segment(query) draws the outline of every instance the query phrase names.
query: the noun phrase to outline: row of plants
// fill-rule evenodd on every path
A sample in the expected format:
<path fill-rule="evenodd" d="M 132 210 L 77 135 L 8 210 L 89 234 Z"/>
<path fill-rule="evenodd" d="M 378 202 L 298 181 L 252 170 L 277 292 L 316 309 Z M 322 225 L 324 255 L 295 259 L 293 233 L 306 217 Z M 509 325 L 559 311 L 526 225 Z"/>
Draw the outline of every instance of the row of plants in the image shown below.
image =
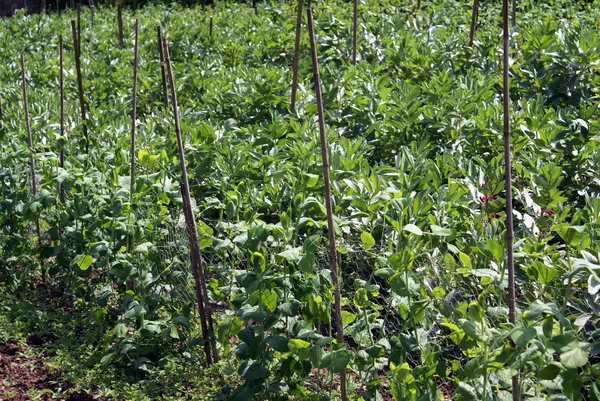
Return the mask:
<path fill-rule="evenodd" d="M 85 152 L 70 27 L 74 14 L 24 16 L 0 20 L 0 36 L 12 38 L 0 50 L 1 132 L 0 277 L 14 291 L 46 270 L 48 282 L 61 282 L 89 314 L 86 330 L 103 333 L 87 365 L 121 372 L 134 382 L 190 363 L 203 364 L 205 339 L 199 334 L 180 188 L 180 169 L 170 109 L 164 106 L 155 26 L 160 23 L 168 33 L 200 247 L 203 254 L 223 372 L 237 378 L 220 396 L 229 399 L 339 399 L 337 374 L 348 368 L 351 399 L 379 400 L 391 394 L 396 400 L 510 400 L 512 376 L 519 375 L 523 400 L 599 400 L 599 271 L 600 165 L 598 109 L 600 54 L 597 7 L 567 1 L 519 3 L 511 60 L 515 240 L 518 322 L 510 325 L 506 303 L 505 212 L 502 123 L 500 9 L 494 2 L 482 2 L 475 42 L 469 47 L 470 2 L 424 1 L 419 5 L 381 0 L 359 5 L 358 65 L 351 66 L 351 4 L 313 3 L 321 70 L 340 273 L 345 342 L 336 342 L 321 159 L 308 37 L 303 30 L 297 108 L 290 110 L 291 67 L 294 45 L 295 9 L 288 3 L 262 3 L 257 11 L 224 2 L 211 9 L 158 5 L 124 13 L 125 47 L 119 47 L 115 8 L 96 8 L 93 27 L 89 9 L 81 16 L 81 59 L 88 115 L 89 153 Z M 140 20 L 137 104 L 137 155 L 129 154 L 134 18 Z M 65 37 L 66 133 L 60 135 L 58 35 Z M 24 52 L 34 149 L 27 148 L 19 53 Z M 29 155 L 35 156 L 38 194 L 30 195 Z M 129 164 L 135 155 L 137 164 L 134 192 L 130 192 Z M 58 167 L 61 148 L 66 152 L 65 168 Z M 64 202 L 58 195 L 59 185 L 67 189 Z M 42 236 L 35 235 L 35 221 L 40 221 Z"/>

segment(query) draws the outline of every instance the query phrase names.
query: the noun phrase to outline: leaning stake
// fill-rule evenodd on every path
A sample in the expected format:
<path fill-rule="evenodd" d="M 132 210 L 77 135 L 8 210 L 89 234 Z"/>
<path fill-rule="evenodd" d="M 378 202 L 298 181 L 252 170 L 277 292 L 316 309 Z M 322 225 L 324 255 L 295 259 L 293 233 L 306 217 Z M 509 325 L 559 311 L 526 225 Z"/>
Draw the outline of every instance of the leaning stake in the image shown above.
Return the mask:
<path fill-rule="evenodd" d="M 353 52 L 352 61 L 354 66 L 356 65 L 357 57 L 357 40 L 358 18 L 358 0 L 354 0 L 353 9 Z"/>
<path fill-rule="evenodd" d="M 77 76 L 78 88 L 79 100 L 81 112 L 82 119 L 83 131 L 85 142 L 85 151 L 88 155 L 89 147 L 89 141 L 87 129 L 86 112 L 83 89 L 81 69 L 81 65 L 78 39 L 74 20 L 71 20 L 72 31 L 75 53 L 75 57 Z"/>
<path fill-rule="evenodd" d="M 171 65 L 168 47 L 168 40 L 166 37 L 163 41 L 163 50 L 168 72 L 171 90 L 171 99 L 173 107 L 175 130 L 178 143 L 178 149 L 182 175 L 181 188 L 184 212 L 189 238 L 193 276 L 195 281 L 196 293 L 203 334 L 205 341 L 205 349 L 208 365 L 218 361 L 218 356 L 212 318 L 205 277 L 203 264 L 198 241 L 196 225 L 193 213 L 183 146 L 179 121 L 177 97 L 174 80 L 174 76 Z M 212 358 L 211 355 L 211 346 L 212 348 Z"/>
<path fill-rule="evenodd" d="M 59 65 L 60 71 L 59 75 L 60 77 L 59 81 L 60 89 L 60 124 L 61 146 L 59 164 L 60 162 L 60 167 L 64 169 L 64 159 L 65 155 L 64 148 L 66 142 L 64 136 L 64 82 L 63 59 L 63 38 L 61 34 L 59 37 Z M 59 194 L 61 202 L 64 203 L 65 197 L 64 185 L 61 182 Z"/>
<path fill-rule="evenodd" d="M 296 96 L 298 81 L 299 50 L 301 33 L 301 27 L 303 11 L 303 0 L 298 0 L 298 5 L 296 27 L 295 45 L 293 63 L 292 91 L 291 96 L 291 109 L 294 110 L 296 102 Z"/>
<path fill-rule="evenodd" d="M 503 89 L 504 125 L 504 148 L 505 170 L 506 204 L 506 227 L 508 286 L 508 295 L 509 319 L 512 324 L 516 324 L 516 308 L 514 262 L 513 245 L 513 216 L 512 195 L 511 172 L 510 120 L 510 97 L 509 74 L 509 8 L 508 4 L 509 0 L 503 0 Z M 520 397 L 519 383 L 518 376 L 514 375 L 512 379 L 512 392 L 514 401 L 519 401 Z"/>
<path fill-rule="evenodd" d="M 162 86 L 163 96 L 163 101 L 165 108 L 168 108 L 168 97 L 166 76 L 164 58 L 164 57 L 161 28 L 160 25 L 157 25 L 157 34 L 159 53 L 161 73 Z"/>
<path fill-rule="evenodd" d="M 35 162 L 33 154 L 33 144 L 30 124 L 29 119 L 28 102 L 27 97 L 26 76 L 24 60 L 24 56 L 21 52 L 21 63 L 22 81 L 23 97 L 25 116 L 26 128 L 28 139 L 28 146 L 30 153 L 30 160 L 31 186 L 33 198 L 35 198 L 37 193 L 37 189 L 35 171 Z M 37 242 L 40 243 L 41 235 L 39 217 L 36 221 Z M 46 281 L 46 276 L 44 268 L 42 271 L 43 280 Z"/>
<path fill-rule="evenodd" d="M 469 37 L 469 46 L 473 45 L 474 36 L 476 28 L 478 18 L 479 8 L 479 0 L 473 0 L 472 14 L 470 30 Z"/>
<path fill-rule="evenodd" d="M 336 244 L 332 205 L 329 174 L 328 153 L 328 149 L 325 131 L 323 106 L 316 47 L 314 31 L 312 10 L 309 5 L 307 10 L 308 32 L 309 32 L 314 81 L 319 120 L 319 127 L 323 168 L 328 229 L 328 233 L 330 249 L 330 267 L 334 288 L 335 308 L 336 334 L 337 340 L 340 345 L 344 343 L 343 326 L 341 316 L 341 302 L 338 272 Z M 346 385 L 346 371 L 345 369 L 340 372 L 340 388 L 342 401 L 348 401 Z"/>
<path fill-rule="evenodd" d="M 131 160 L 130 183 L 130 197 L 133 197 L 135 186 L 135 153 L 136 149 L 135 145 L 136 139 L 136 104 L 137 96 L 136 92 L 137 84 L 138 60 L 138 19 L 136 19 L 135 24 L 134 60 L 133 81 L 132 106 L 132 110 L 131 135 Z"/>

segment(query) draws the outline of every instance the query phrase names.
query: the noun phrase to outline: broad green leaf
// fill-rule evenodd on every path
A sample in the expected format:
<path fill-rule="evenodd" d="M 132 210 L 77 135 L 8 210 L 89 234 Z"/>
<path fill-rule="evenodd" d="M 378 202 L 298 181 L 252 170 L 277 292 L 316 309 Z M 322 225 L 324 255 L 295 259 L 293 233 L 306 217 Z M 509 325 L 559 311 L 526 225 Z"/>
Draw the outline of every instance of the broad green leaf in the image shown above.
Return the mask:
<path fill-rule="evenodd" d="M 423 234 L 422 230 L 417 226 L 413 224 L 408 224 L 403 227 L 404 232 L 405 231 L 407 231 L 418 236 L 422 236 Z"/>
<path fill-rule="evenodd" d="M 362 245 L 365 250 L 370 250 L 375 245 L 375 241 L 371 234 L 367 232 L 363 231 L 360 236 Z"/>
<path fill-rule="evenodd" d="M 583 366 L 587 364 L 588 360 L 588 353 L 577 346 L 565 352 L 560 354 L 560 359 L 563 366 L 567 368 L 575 369 Z"/>
<path fill-rule="evenodd" d="M 90 255 L 78 255 L 76 258 L 76 263 L 79 268 L 84 271 L 88 269 L 92 264 L 94 260 L 92 256 Z"/>
<path fill-rule="evenodd" d="M 450 236 L 452 234 L 452 230 L 451 230 L 447 228 L 443 228 L 439 226 L 433 224 L 429 227 L 431 227 L 431 233 L 434 235 L 443 237 L 448 236 Z"/>

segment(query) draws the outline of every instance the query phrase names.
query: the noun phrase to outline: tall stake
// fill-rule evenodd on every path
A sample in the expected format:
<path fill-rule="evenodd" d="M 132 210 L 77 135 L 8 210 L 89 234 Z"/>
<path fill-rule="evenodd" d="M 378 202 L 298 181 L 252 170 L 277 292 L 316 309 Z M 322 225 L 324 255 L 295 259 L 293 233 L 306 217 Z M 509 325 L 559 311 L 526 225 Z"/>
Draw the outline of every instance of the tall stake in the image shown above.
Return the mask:
<path fill-rule="evenodd" d="M 216 340 L 214 334 L 214 330 L 203 265 L 202 256 L 200 252 L 195 221 L 193 213 L 186 166 L 184 154 L 184 150 L 180 127 L 179 119 L 177 98 L 173 71 L 171 65 L 168 47 L 168 40 L 166 37 L 163 41 L 163 50 L 168 72 L 171 90 L 175 129 L 178 143 L 178 149 L 182 175 L 181 188 L 184 212 L 189 238 L 192 268 L 195 284 L 198 307 L 201 320 L 202 330 L 205 341 L 205 349 L 208 365 L 218 361 L 218 355 L 216 347 Z M 212 358 L 211 355 L 211 346 L 212 348 Z"/>
<path fill-rule="evenodd" d="M 132 108 L 131 137 L 131 160 L 130 183 L 130 197 L 133 197 L 135 186 L 135 169 L 136 145 L 135 147 L 136 139 L 136 106 L 137 96 L 136 92 L 137 84 L 138 60 L 138 19 L 136 19 L 135 24 L 134 60 L 133 81 Z"/>
<path fill-rule="evenodd" d="M 211 15 L 210 19 L 209 34 L 209 35 L 212 39 L 213 31 L 213 18 Z"/>
<path fill-rule="evenodd" d="M 324 182 L 328 229 L 328 234 L 330 250 L 330 267 L 334 289 L 336 332 L 337 341 L 340 345 L 344 343 L 343 326 L 341 315 L 341 303 L 335 233 L 330 185 L 328 154 L 328 147 L 326 138 L 322 96 L 320 84 L 320 79 L 314 31 L 312 10 L 309 5 L 307 12 L 308 30 L 309 32 L 315 89 L 319 120 L 319 129 L 320 135 Z M 340 388 L 342 401 L 348 401 L 346 377 L 346 370 L 344 369 L 340 374 Z"/>
<path fill-rule="evenodd" d="M 353 9 L 353 51 L 352 62 L 354 66 L 356 65 L 357 57 L 357 40 L 358 18 L 358 0 L 354 0 Z"/>
<path fill-rule="evenodd" d="M 2 98 L 0 95 L 0 120 L 4 119 L 3 118 L 2 100 Z"/>
<path fill-rule="evenodd" d="M 32 136 L 29 118 L 26 81 L 26 74 L 25 69 L 24 56 L 21 52 L 21 63 L 22 81 L 23 97 L 25 116 L 26 128 L 28 139 L 28 147 L 30 152 L 30 160 L 31 186 L 33 198 L 37 195 L 37 189 L 35 171 L 35 162 L 33 154 L 33 145 Z M 39 245 L 41 237 L 41 232 L 39 219 L 36 219 L 36 225 L 37 241 Z M 44 281 L 46 280 L 45 270 L 43 270 L 42 273 Z"/>
<path fill-rule="evenodd" d="M 299 53 L 300 42 L 301 34 L 301 27 L 303 12 L 303 0 L 298 0 L 298 5 L 296 27 L 295 46 L 293 62 L 292 92 L 291 95 L 291 109 L 294 110 L 296 103 L 296 96 L 298 81 L 298 75 Z"/>
<path fill-rule="evenodd" d="M 514 236 L 513 231 L 513 210 L 512 193 L 511 164 L 510 125 L 510 104 L 509 59 L 509 8 L 508 4 L 509 0 L 503 0 L 503 90 L 504 124 L 504 148 L 505 170 L 506 204 L 506 227 L 507 233 L 506 237 L 507 247 L 508 296 L 509 316 L 510 323 L 516 324 L 516 308 L 514 258 L 513 241 Z M 514 375 L 512 379 L 512 392 L 514 401 L 519 401 L 520 397 L 520 393 L 518 376 Z"/>
<path fill-rule="evenodd" d="M 117 4 L 117 12 L 118 24 L 119 44 L 122 49 L 124 47 L 123 40 L 123 27 L 122 14 L 122 10 L 120 1 L 118 1 Z"/>
<path fill-rule="evenodd" d="M 470 30 L 469 37 L 469 46 L 473 45 L 474 36 L 477 24 L 479 9 L 479 0 L 473 0 L 472 14 Z"/>
<path fill-rule="evenodd" d="M 60 89 L 60 134 L 64 139 L 64 82 L 63 59 L 63 38 L 61 34 L 59 37 L 59 59 L 60 77 L 59 81 Z M 64 156 L 65 158 L 64 145 L 65 141 L 63 139 L 60 154 L 60 160 L 59 158 L 60 167 L 64 169 Z M 64 187 L 61 182 L 59 194 L 61 202 L 64 203 L 65 201 L 65 196 Z"/>
<path fill-rule="evenodd" d="M 165 108 L 168 108 L 168 93 L 166 77 L 164 57 L 162 37 L 161 29 L 160 25 L 157 25 L 157 34 L 159 53 L 160 60 L 161 76 L 162 83 L 163 101 Z"/>
<path fill-rule="evenodd" d="M 89 140 L 87 128 L 86 110 L 85 106 L 83 89 L 81 69 L 80 53 L 80 49 L 77 37 L 77 34 L 74 20 L 71 20 L 72 33 L 73 37 L 75 53 L 75 58 L 77 75 L 78 87 L 79 100 L 81 112 L 83 128 L 83 132 L 85 140 L 85 149 L 86 155 L 89 151 Z"/>

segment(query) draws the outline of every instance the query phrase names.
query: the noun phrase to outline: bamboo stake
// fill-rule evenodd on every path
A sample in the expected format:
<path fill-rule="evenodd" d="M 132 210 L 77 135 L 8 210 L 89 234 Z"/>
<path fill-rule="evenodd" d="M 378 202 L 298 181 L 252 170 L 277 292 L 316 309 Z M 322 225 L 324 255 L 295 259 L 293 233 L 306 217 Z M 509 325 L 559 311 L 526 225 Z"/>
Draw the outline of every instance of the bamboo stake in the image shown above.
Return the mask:
<path fill-rule="evenodd" d="M 0 120 L 4 119 L 3 118 L 3 113 L 2 102 L 2 98 L 0 95 Z"/>
<path fill-rule="evenodd" d="M 83 128 L 83 132 L 85 140 L 85 151 L 87 155 L 89 148 L 89 140 L 87 128 L 86 110 L 85 106 L 83 88 L 81 68 L 80 54 L 79 49 L 79 44 L 77 38 L 77 34 L 74 20 L 71 20 L 72 33 L 73 37 L 75 53 L 75 57 L 77 76 L 78 88 L 79 100 L 81 112 Z"/>
<path fill-rule="evenodd" d="M 60 133 L 61 137 L 64 137 L 64 82 L 63 59 L 63 38 L 61 34 L 59 37 L 59 57 L 60 79 L 59 78 L 60 84 Z M 64 142 L 61 147 L 59 163 L 60 163 L 60 167 L 64 169 L 64 159 L 65 155 L 64 150 Z M 64 203 L 65 201 L 65 195 L 64 186 L 61 182 L 60 187 L 60 191 L 59 193 L 61 202 Z"/>
<path fill-rule="evenodd" d="M 473 45 L 474 36 L 477 24 L 478 17 L 479 11 L 479 0 L 473 0 L 472 14 L 470 30 L 469 37 L 469 46 Z"/>
<path fill-rule="evenodd" d="M 357 40 L 358 18 L 358 0 L 354 0 L 353 9 L 353 54 L 352 58 L 353 66 L 357 65 L 356 64 L 357 58 Z"/>
<path fill-rule="evenodd" d="M 134 60 L 133 83 L 132 105 L 132 109 L 131 136 L 131 160 L 130 183 L 130 197 L 133 197 L 135 186 L 135 171 L 136 145 L 135 147 L 136 139 L 136 106 L 137 96 L 136 92 L 137 86 L 138 58 L 138 19 L 136 19 L 135 24 Z"/>
<path fill-rule="evenodd" d="M 318 122 L 320 135 L 322 159 L 323 163 L 323 172 L 325 191 L 325 199 L 327 215 L 328 232 L 330 251 L 330 267 L 334 289 L 336 332 L 337 341 L 340 345 L 344 343 L 343 326 L 341 315 L 341 302 L 335 233 L 332 205 L 332 199 L 330 185 L 328 154 L 328 147 L 326 138 L 322 97 L 316 45 L 314 31 L 312 10 L 309 5 L 307 10 L 308 32 L 309 32 L 315 89 L 319 120 Z M 340 388 L 342 401 L 348 401 L 346 377 L 346 370 L 344 369 L 340 374 Z"/>
<path fill-rule="evenodd" d="M 256 0 L 252 0 L 252 6 L 254 9 L 256 17 L 257 15 L 258 17 L 258 10 L 256 2 Z"/>
<path fill-rule="evenodd" d="M 209 34 L 209 35 L 212 39 L 213 31 L 213 18 L 211 15 L 210 19 Z"/>
<path fill-rule="evenodd" d="M 33 143 L 31 130 L 29 117 L 28 102 L 26 82 L 26 75 L 24 59 L 24 54 L 21 52 L 21 66 L 22 78 L 23 100 L 25 115 L 26 128 L 28 139 L 28 146 L 30 153 L 30 160 L 31 186 L 33 198 L 35 198 L 37 193 L 37 189 L 35 171 L 35 161 L 33 153 Z M 39 245 L 41 238 L 41 232 L 39 218 L 36 221 L 37 244 Z M 44 283 L 46 280 L 46 276 L 45 269 L 42 269 L 42 276 Z"/>
<path fill-rule="evenodd" d="M 509 69 L 509 0 L 503 0 L 503 91 L 504 125 L 504 148 L 505 170 L 506 204 L 506 227 L 508 286 L 508 295 L 509 319 L 512 324 L 516 324 L 516 305 L 515 282 L 513 238 L 514 240 L 512 189 L 510 127 L 510 92 Z M 520 393 L 518 375 L 512 376 L 512 387 L 513 401 L 519 401 L 520 397 Z"/>
<path fill-rule="evenodd" d="M 177 98 L 173 71 L 171 65 L 168 47 L 168 38 L 163 38 L 163 50 L 168 72 L 171 90 L 175 129 L 178 143 L 178 150 L 182 173 L 181 189 L 185 216 L 189 238 L 191 255 L 192 268 L 195 284 L 198 307 L 201 321 L 203 336 L 206 342 L 205 349 L 208 365 L 218 361 L 218 356 L 212 318 L 201 253 L 199 247 L 196 225 L 193 213 L 186 166 L 184 154 L 184 150 L 180 127 L 179 119 Z"/>
<path fill-rule="evenodd" d="M 161 73 L 162 88 L 163 96 L 163 103 L 166 109 L 169 104 L 168 99 L 168 93 L 166 76 L 165 67 L 163 47 L 161 29 L 160 25 L 157 25 L 157 34 L 159 53 Z"/>
<path fill-rule="evenodd" d="M 123 27 L 122 14 L 122 10 L 120 1 L 118 1 L 117 4 L 117 13 L 118 23 L 119 43 L 120 47 L 122 48 L 124 47 L 123 38 Z"/>
<path fill-rule="evenodd" d="M 295 46 L 293 62 L 292 92 L 291 95 L 291 109 L 294 110 L 296 103 L 296 96 L 298 81 L 298 75 L 299 53 L 300 42 L 301 34 L 301 27 L 303 12 L 303 0 L 298 0 L 298 5 L 296 27 Z"/>

